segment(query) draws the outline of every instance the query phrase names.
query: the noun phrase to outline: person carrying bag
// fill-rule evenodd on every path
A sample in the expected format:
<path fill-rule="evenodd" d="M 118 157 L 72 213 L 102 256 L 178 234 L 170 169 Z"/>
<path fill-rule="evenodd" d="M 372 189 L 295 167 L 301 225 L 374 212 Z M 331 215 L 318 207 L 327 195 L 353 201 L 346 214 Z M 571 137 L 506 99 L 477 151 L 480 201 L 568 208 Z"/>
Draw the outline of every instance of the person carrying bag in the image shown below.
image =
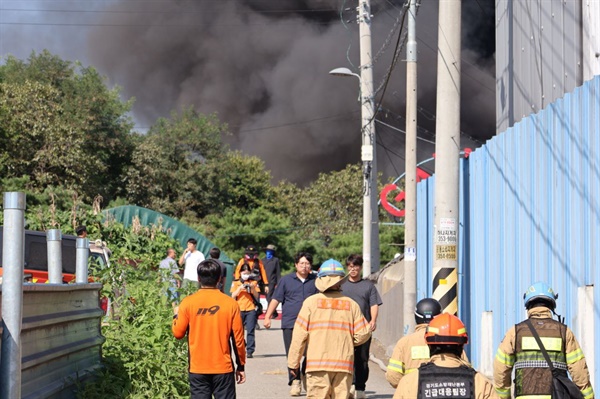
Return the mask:
<path fill-rule="evenodd" d="M 247 335 L 246 340 L 247 357 L 252 359 L 255 349 L 255 332 L 258 318 L 258 314 L 262 313 L 262 308 L 258 299 L 260 290 L 256 281 L 251 279 L 252 269 L 248 264 L 243 264 L 240 271 L 240 279 L 233 281 L 230 291 L 233 299 L 237 301 L 240 309 L 243 322 Z"/>
<path fill-rule="evenodd" d="M 563 398 L 577 398 L 594 399 L 594 394 L 585 356 L 574 334 L 556 312 L 556 302 L 558 295 L 546 282 L 536 282 L 529 287 L 523 296 L 524 304 L 527 311 L 527 319 L 509 328 L 499 346 L 494 359 L 494 386 L 499 399 L 529 399 L 536 397 L 540 399 Z M 576 388 L 580 393 L 569 394 L 569 387 Z"/>
<path fill-rule="evenodd" d="M 583 395 L 576 385 L 568 378 L 566 371 L 562 371 L 554 367 L 552 362 L 537 332 L 533 326 L 530 319 L 525 320 L 525 321 L 537 343 L 552 373 L 552 391 L 551 395 L 553 399 L 583 399 Z"/>

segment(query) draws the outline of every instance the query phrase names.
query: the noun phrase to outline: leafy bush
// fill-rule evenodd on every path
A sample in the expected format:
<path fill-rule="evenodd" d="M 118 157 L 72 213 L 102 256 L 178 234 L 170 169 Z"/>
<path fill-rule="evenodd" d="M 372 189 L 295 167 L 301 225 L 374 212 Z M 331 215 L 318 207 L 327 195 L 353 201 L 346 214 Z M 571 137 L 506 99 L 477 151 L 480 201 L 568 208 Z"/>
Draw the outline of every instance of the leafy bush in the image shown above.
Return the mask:
<path fill-rule="evenodd" d="M 132 398 L 176 398 L 189 396 L 187 340 L 178 341 L 171 334 L 171 324 L 173 312 L 171 301 L 167 296 L 168 276 L 156 268 L 170 246 L 179 249 L 179 244 L 162 231 L 160 226 L 144 227 L 135 222 L 129 229 L 115 222 L 106 222 L 99 225 L 98 234 L 110 243 L 113 254 L 110 268 L 94 270 L 90 272 L 103 283 L 103 294 L 111 298 L 113 315 L 103 323 L 102 332 L 106 339 L 103 348 L 103 359 L 104 369 L 99 372 L 94 380 L 80 387 L 78 396 L 82 398 L 104 398 L 109 397 Z"/>
<path fill-rule="evenodd" d="M 103 349 L 104 369 L 94 381 L 82 387 L 77 394 L 79 398 L 102 398 L 111 397 L 134 398 L 176 398 L 189 396 L 187 344 L 186 340 L 177 341 L 171 334 L 172 306 L 165 293 L 169 282 L 157 283 L 157 277 L 140 270 L 129 270 L 124 274 L 127 281 L 126 294 L 116 299 L 118 311 L 114 318 L 103 324 L 102 332 L 106 339 Z"/>

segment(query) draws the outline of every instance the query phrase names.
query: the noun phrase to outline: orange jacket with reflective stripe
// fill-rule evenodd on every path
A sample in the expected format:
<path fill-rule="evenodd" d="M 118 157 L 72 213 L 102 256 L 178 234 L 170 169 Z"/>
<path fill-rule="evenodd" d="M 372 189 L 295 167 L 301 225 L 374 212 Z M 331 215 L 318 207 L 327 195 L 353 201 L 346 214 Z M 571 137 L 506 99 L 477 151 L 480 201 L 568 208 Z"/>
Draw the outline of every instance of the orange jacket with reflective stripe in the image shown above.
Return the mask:
<path fill-rule="evenodd" d="M 368 323 L 364 317 L 357 303 L 345 296 L 339 291 L 329 291 L 309 296 L 304 302 L 295 323 L 292 340 L 288 356 L 288 368 L 297 369 L 306 347 L 306 371 L 327 371 L 353 373 L 354 357 L 354 347 L 366 342 L 371 336 Z"/>

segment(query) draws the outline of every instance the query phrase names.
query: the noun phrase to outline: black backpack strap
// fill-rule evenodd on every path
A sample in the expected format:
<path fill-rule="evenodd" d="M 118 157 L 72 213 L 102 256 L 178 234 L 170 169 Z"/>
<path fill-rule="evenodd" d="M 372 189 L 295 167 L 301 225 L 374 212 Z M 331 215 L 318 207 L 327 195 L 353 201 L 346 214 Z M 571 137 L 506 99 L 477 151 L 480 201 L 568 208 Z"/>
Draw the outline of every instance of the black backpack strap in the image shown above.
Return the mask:
<path fill-rule="evenodd" d="M 554 372 L 554 367 L 552 362 L 539 336 L 539 335 L 533 326 L 530 320 L 531 319 L 526 319 L 525 322 L 531 331 L 544 357 L 547 362 L 550 369 L 553 374 Z"/>

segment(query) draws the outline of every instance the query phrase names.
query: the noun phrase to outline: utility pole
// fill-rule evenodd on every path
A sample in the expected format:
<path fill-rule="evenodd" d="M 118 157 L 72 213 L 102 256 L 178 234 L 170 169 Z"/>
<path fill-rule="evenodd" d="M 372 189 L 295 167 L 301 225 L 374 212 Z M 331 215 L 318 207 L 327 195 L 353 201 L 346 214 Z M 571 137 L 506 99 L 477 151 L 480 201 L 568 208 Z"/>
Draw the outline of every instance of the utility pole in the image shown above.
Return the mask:
<path fill-rule="evenodd" d="M 439 0 L 439 6 L 437 79 L 436 142 L 434 236 L 433 297 L 439 301 L 443 312 L 458 314 L 458 290 L 457 255 L 459 211 L 459 167 L 460 145 L 460 102 L 461 42 L 461 0 Z"/>
<path fill-rule="evenodd" d="M 379 268 L 379 224 L 377 202 L 377 178 L 376 157 L 375 116 L 373 85 L 373 71 L 371 41 L 371 13 L 369 0 L 360 0 L 357 10 L 358 14 L 360 45 L 360 75 L 361 97 L 361 127 L 362 139 L 361 158 L 363 166 L 363 257 L 363 277 L 369 276 L 371 272 Z"/>
<path fill-rule="evenodd" d="M 416 26 L 416 0 L 409 0 L 408 19 L 407 60 L 406 103 L 406 132 L 405 155 L 405 207 L 404 230 L 404 287 L 403 310 L 403 324 L 405 331 L 412 331 L 415 326 L 414 312 L 416 305 L 416 288 L 417 284 L 416 263 L 416 209 L 417 197 L 416 193 L 417 145 L 417 57 Z"/>

